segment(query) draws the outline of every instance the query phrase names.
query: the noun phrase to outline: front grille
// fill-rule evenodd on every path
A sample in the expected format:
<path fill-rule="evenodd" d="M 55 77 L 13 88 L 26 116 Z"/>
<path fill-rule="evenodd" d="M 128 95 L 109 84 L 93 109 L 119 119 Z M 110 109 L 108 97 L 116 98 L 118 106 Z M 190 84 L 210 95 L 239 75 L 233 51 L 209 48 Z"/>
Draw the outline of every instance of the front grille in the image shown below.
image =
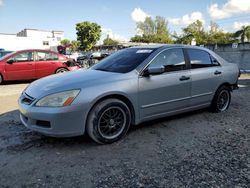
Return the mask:
<path fill-rule="evenodd" d="M 22 96 L 21 102 L 27 105 L 29 105 L 36 99 L 30 96 L 24 92 Z"/>

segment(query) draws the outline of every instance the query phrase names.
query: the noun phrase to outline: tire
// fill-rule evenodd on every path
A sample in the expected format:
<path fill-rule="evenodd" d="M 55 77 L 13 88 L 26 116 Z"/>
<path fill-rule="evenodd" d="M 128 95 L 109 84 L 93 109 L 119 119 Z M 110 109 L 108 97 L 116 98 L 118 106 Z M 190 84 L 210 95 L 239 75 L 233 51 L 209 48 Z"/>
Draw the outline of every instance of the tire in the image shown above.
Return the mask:
<path fill-rule="evenodd" d="M 4 80 L 2 75 L 0 73 L 0 85 L 3 84 Z"/>
<path fill-rule="evenodd" d="M 60 68 L 56 70 L 56 74 L 61 73 L 63 73 L 69 71 L 65 68 Z"/>
<path fill-rule="evenodd" d="M 96 142 L 100 144 L 107 144 L 115 142 L 119 140 L 126 135 L 126 134 L 129 129 L 131 122 L 131 113 L 127 105 L 123 102 L 117 99 L 106 99 L 96 104 L 90 112 L 88 116 L 87 123 L 86 127 L 88 135 Z"/>
<path fill-rule="evenodd" d="M 211 111 L 214 112 L 221 112 L 226 111 L 229 107 L 231 100 L 231 93 L 230 88 L 229 88 L 226 86 L 221 86 L 216 92 L 213 99 L 211 106 Z"/>

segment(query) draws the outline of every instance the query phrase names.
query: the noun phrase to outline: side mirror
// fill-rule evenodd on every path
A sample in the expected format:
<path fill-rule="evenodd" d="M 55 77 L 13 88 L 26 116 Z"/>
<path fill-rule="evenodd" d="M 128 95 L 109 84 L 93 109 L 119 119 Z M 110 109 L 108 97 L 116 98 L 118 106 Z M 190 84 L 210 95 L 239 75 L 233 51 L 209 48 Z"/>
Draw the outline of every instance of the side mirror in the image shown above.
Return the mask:
<path fill-rule="evenodd" d="M 149 67 L 144 71 L 143 76 L 155 75 L 164 73 L 165 71 L 165 70 L 164 66 L 159 66 L 157 67 Z"/>
<path fill-rule="evenodd" d="M 14 62 L 14 60 L 13 59 L 9 59 L 9 61 L 8 59 L 6 63 L 11 64 L 15 63 Z"/>
<path fill-rule="evenodd" d="M 219 62 L 215 59 L 213 59 L 213 63 L 215 64 L 219 64 Z"/>

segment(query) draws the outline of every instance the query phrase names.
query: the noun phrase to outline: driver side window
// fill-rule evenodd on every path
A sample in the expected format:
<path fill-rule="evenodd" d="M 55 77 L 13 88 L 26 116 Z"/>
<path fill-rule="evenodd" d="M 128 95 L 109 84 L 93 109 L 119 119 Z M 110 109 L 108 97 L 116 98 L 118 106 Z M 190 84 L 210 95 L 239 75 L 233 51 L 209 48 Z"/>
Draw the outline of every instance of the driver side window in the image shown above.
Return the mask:
<path fill-rule="evenodd" d="M 168 49 L 164 51 L 157 55 L 153 61 L 151 62 L 150 67 L 155 67 L 164 66 L 165 70 L 165 72 L 177 71 L 186 69 L 186 66 L 183 51 L 181 48 L 176 48 L 178 49 Z"/>
<path fill-rule="evenodd" d="M 25 53 L 20 53 L 11 58 L 11 60 L 13 60 L 15 62 L 22 62 L 33 61 L 33 53 L 31 52 L 23 52 Z"/>

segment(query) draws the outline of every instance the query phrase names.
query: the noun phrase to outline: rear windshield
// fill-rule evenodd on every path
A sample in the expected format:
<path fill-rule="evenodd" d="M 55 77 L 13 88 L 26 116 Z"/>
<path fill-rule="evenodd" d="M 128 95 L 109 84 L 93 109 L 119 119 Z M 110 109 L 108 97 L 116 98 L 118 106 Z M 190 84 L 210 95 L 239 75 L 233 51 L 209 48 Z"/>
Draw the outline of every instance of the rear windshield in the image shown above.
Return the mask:
<path fill-rule="evenodd" d="M 126 48 L 128 49 L 121 50 L 107 57 L 91 68 L 91 69 L 103 71 L 114 72 L 121 73 L 125 73 L 129 72 L 133 70 L 145 60 L 155 49 L 145 48 Z"/>

